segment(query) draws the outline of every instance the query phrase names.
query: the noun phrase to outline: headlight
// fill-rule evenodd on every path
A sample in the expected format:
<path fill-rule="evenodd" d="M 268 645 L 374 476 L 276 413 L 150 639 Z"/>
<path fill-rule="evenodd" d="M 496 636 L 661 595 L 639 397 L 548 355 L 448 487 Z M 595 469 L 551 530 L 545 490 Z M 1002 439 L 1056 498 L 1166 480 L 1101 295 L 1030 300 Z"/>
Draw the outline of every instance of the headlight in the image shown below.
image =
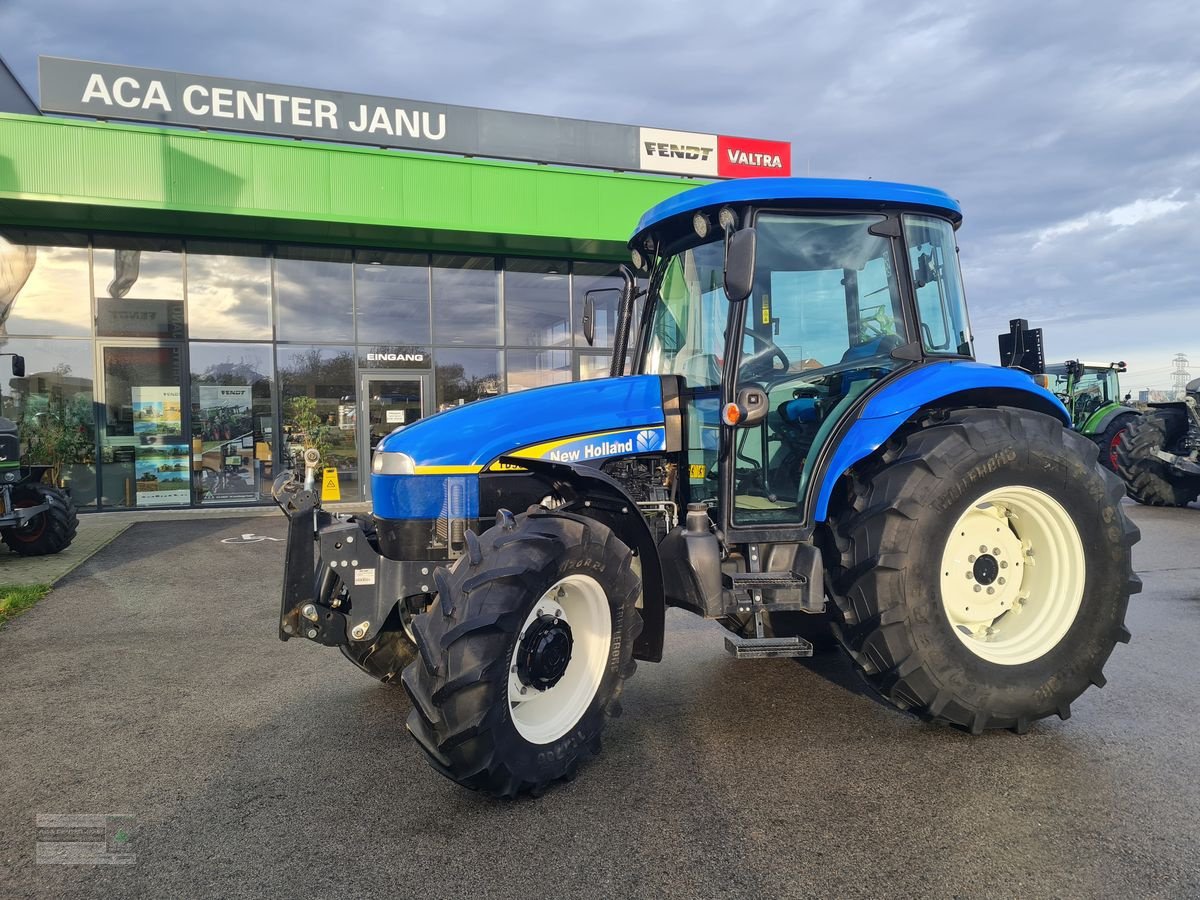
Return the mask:
<path fill-rule="evenodd" d="M 372 472 L 376 474 L 407 475 L 415 475 L 415 462 L 409 455 L 399 452 L 377 452 L 374 456 L 372 462 Z"/>

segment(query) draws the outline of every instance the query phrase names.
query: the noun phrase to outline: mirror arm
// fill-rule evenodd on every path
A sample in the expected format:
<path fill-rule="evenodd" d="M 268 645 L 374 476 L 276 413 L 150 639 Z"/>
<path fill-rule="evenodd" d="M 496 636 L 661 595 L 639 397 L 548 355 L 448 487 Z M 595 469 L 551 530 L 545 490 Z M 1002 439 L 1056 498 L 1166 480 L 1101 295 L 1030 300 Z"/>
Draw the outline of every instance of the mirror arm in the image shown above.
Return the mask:
<path fill-rule="evenodd" d="M 617 377 L 623 374 L 625 354 L 627 350 L 635 299 L 638 295 L 635 275 L 629 266 L 622 264 L 619 269 L 624 282 L 621 294 L 616 332 L 614 337 L 613 352 L 610 368 L 610 377 Z"/>

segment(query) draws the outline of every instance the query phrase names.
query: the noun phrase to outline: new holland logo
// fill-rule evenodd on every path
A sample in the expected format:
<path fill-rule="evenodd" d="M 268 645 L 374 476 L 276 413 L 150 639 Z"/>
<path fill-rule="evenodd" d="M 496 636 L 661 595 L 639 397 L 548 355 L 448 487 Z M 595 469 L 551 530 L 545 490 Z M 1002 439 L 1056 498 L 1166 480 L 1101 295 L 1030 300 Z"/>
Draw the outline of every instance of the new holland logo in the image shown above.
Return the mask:
<path fill-rule="evenodd" d="M 638 452 L 652 452 L 661 448 L 662 442 L 662 435 L 660 431 L 649 429 L 644 429 L 639 431 L 636 437 L 636 447 Z"/>

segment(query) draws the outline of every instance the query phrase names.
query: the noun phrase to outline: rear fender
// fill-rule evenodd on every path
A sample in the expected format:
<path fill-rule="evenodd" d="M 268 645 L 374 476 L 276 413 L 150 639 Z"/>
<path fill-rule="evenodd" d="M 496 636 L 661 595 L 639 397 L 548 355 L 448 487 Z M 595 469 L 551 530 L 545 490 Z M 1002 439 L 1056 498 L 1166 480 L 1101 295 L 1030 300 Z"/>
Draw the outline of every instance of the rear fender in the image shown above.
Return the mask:
<path fill-rule="evenodd" d="M 819 522 L 827 521 L 830 502 L 836 483 L 851 467 L 877 450 L 907 421 L 928 410 L 971 407 L 988 408 L 1007 406 L 1031 410 L 1058 418 L 1068 428 L 1072 422 L 1070 413 L 1058 398 L 1038 385 L 1023 371 L 963 361 L 945 361 L 922 366 L 887 383 L 867 401 L 858 418 L 842 436 L 825 470 L 817 496 L 813 520 Z"/>
<path fill-rule="evenodd" d="M 606 474 L 588 466 L 537 459 L 501 457 L 500 462 L 523 468 L 546 489 L 543 494 L 553 493 L 564 501 L 563 510 L 594 519 L 606 525 L 635 551 L 641 566 L 643 631 L 635 643 L 633 654 L 636 659 L 654 662 L 661 661 L 665 627 L 665 598 L 662 565 L 654 538 L 639 509 L 620 484 Z"/>

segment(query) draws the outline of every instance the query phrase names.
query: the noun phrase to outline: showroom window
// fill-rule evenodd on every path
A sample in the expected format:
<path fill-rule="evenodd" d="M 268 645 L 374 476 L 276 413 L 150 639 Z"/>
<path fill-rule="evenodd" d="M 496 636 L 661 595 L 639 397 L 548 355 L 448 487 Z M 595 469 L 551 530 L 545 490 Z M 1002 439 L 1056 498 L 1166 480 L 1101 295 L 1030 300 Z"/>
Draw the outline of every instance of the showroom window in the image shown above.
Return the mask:
<path fill-rule="evenodd" d="M 499 351 L 476 349 L 434 349 L 434 356 L 437 410 L 441 411 L 475 400 L 500 394 L 503 382 Z"/>
<path fill-rule="evenodd" d="M 571 338 L 568 266 L 565 261 L 514 259 L 506 260 L 504 275 L 504 302 L 506 325 L 506 343 L 511 346 L 546 347 L 569 347 Z"/>
<path fill-rule="evenodd" d="M 274 397 L 272 350 L 270 344 L 193 342 L 189 347 L 190 377 L 190 418 L 195 502 L 209 504 L 243 503 L 269 499 L 273 475 Z"/>
<path fill-rule="evenodd" d="M 279 247 L 273 267 L 276 295 L 277 339 L 291 341 L 352 342 L 354 338 L 353 320 L 351 251 L 337 248 L 307 248 Z"/>
<path fill-rule="evenodd" d="M 302 454 L 306 448 L 315 448 L 321 453 L 322 466 L 337 469 L 343 494 L 356 492 L 358 488 L 357 392 L 355 386 L 355 355 L 352 347 L 278 345 L 277 363 L 283 414 L 281 451 L 284 465 L 294 470 L 303 471 Z"/>
<path fill-rule="evenodd" d="M 15 231 L 0 231 L 0 323 L 9 335 L 91 336 L 91 294 L 88 244 L 86 236 Z"/>
<path fill-rule="evenodd" d="M 401 347 L 427 347 L 430 343 L 430 276 L 428 255 L 377 251 L 357 251 L 355 267 L 355 296 L 357 308 L 357 335 L 359 343 Z"/>
<path fill-rule="evenodd" d="M 191 339 L 268 340 L 272 339 L 271 302 L 271 263 L 264 245 L 188 241 L 186 254 L 188 332 Z"/>
<path fill-rule="evenodd" d="M 486 257 L 435 255 L 431 272 L 434 327 L 434 342 L 441 345 L 475 345 L 498 346 L 500 342 L 500 280 L 494 259 Z"/>
<path fill-rule="evenodd" d="M 184 286 L 182 242 L 175 240 L 98 236 L 94 243 L 92 283 L 96 298 L 97 334 L 110 337 L 182 339 L 185 333 Z"/>

